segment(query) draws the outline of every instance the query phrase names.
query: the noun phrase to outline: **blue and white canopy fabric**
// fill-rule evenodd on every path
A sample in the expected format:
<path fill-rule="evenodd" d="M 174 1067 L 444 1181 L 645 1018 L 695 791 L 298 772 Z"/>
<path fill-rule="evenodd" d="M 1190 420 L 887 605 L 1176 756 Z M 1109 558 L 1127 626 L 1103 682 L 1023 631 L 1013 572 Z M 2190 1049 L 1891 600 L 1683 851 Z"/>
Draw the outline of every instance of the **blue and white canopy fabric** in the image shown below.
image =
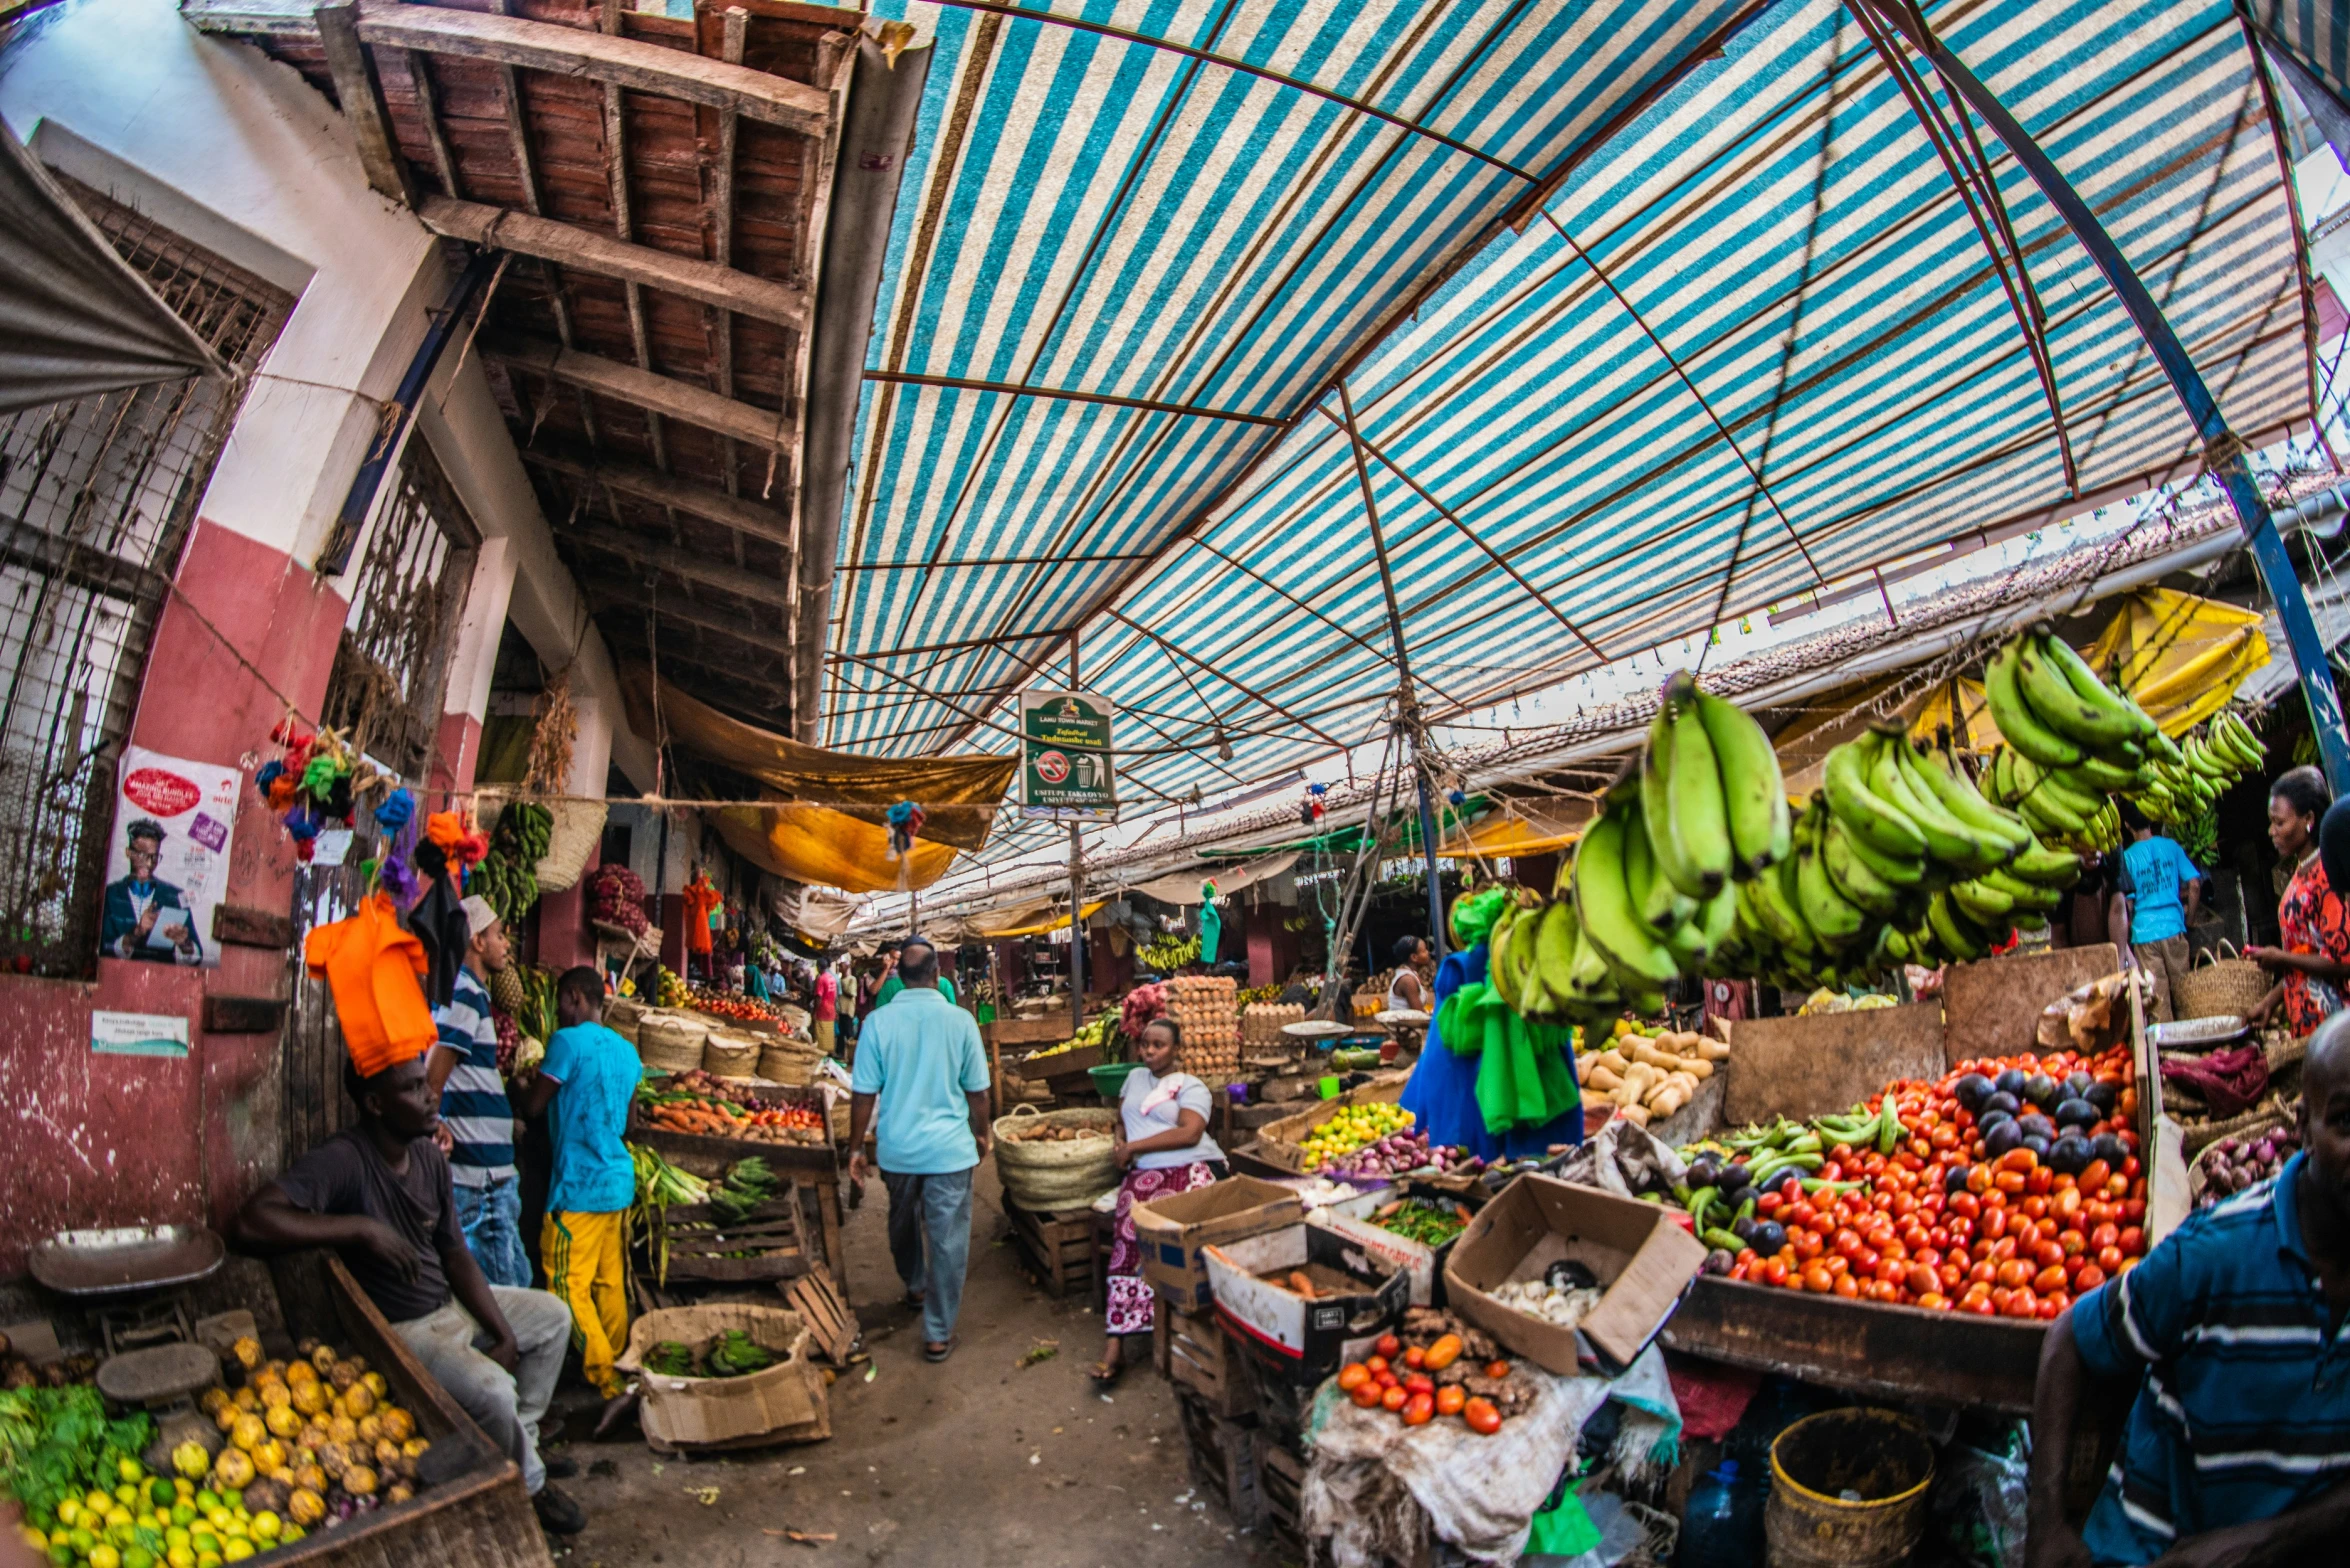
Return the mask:
<path fill-rule="evenodd" d="M 869 382 L 835 630 L 827 743 L 888 752 L 936 751 L 1001 715 L 1006 690 L 1065 673 L 1069 632 L 1079 631 L 1085 683 L 1121 703 L 1125 774 L 1143 798 L 1264 778 L 1377 732 L 1398 683 L 1339 380 L 1356 413 L 1420 695 L 1435 714 L 1466 710 L 1935 546 L 2130 493 L 2200 458 L 2171 388 L 2058 214 L 1912 53 L 1905 83 L 1850 8 L 1838 4 L 1214 4 L 1088 6 L 1083 16 L 1280 72 L 1442 133 L 1437 138 L 1219 62 L 990 12 L 939 12 L 941 49 L 900 220 L 874 371 L 1140 399 L 1181 410 L 889 381 Z M 2311 414 L 2311 324 L 2278 140 L 2248 36 L 2226 0 L 1946 0 L 1926 18 L 2070 175 L 2163 305 L 2238 434 L 2258 444 Z M 1973 146 L 2001 200 L 1958 181 Z"/>

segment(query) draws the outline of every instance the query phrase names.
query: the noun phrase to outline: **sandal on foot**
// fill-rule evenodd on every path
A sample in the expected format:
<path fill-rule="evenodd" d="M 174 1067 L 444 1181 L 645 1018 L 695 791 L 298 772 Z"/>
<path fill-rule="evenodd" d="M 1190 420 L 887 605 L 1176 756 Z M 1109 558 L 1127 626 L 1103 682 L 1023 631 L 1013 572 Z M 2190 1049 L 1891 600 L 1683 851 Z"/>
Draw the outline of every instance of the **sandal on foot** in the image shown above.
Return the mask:
<path fill-rule="evenodd" d="M 1126 1369 L 1126 1363 L 1122 1360 L 1114 1364 L 1104 1361 L 1097 1361 L 1087 1371 L 1096 1389 L 1106 1390 L 1116 1385 Z"/>
<path fill-rule="evenodd" d="M 942 1363 L 950 1357 L 957 1345 L 957 1340 L 951 1337 L 947 1341 L 940 1343 L 926 1343 L 923 1348 L 924 1360 L 934 1363 Z"/>

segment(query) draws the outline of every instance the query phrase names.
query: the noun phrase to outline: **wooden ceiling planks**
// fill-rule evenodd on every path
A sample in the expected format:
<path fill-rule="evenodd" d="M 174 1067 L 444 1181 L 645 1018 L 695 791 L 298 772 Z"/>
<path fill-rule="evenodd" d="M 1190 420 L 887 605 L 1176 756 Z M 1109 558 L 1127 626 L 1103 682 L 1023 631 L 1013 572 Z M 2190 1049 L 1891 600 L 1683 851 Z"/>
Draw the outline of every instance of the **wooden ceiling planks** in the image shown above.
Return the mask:
<path fill-rule="evenodd" d="M 483 356 L 491 384 L 526 459 L 542 444 L 549 458 L 526 464 L 565 557 L 587 579 L 657 582 L 653 597 L 671 614 L 699 613 L 733 631 L 773 626 L 773 650 L 789 649 L 796 460 L 805 413 L 806 313 L 778 307 L 782 289 L 812 299 L 849 59 L 862 13 L 777 0 L 705 1 L 691 20 L 622 10 L 608 0 L 361 0 L 356 15 L 405 184 L 441 231 L 517 251 L 490 304 L 483 339 L 536 340 L 603 363 L 593 375 L 551 376 L 551 361 Z M 183 12 L 205 30 L 244 35 L 337 98 L 310 5 L 301 0 L 184 0 Z M 614 257 L 613 240 L 741 275 L 723 290 Z M 644 608 L 602 593 L 598 618 L 615 641 L 637 643 Z M 582 246 L 554 254 L 532 217 L 576 229 Z M 684 681 L 717 696 L 714 680 L 740 662 L 713 656 Z M 725 399 L 725 416 L 684 417 L 694 393 Z M 673 380 L 686 396 L 667 395 L 609 369 Z M 673 63 L 650 49 L 700 57 Z"/>

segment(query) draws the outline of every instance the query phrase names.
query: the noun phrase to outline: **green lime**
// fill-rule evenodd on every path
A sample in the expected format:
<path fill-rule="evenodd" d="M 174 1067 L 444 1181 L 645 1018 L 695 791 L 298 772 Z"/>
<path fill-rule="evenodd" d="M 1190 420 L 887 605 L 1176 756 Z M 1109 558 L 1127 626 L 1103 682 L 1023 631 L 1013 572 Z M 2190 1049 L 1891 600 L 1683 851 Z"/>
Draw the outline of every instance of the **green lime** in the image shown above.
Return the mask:
<path fill-rule="evenodd" d="M 177 1500 L 178 1494 L 171 1481 L 166 1478 L 157 1477 L 148 1482 L 148 1496 L 155 1506 L 167 1509 Z"/>

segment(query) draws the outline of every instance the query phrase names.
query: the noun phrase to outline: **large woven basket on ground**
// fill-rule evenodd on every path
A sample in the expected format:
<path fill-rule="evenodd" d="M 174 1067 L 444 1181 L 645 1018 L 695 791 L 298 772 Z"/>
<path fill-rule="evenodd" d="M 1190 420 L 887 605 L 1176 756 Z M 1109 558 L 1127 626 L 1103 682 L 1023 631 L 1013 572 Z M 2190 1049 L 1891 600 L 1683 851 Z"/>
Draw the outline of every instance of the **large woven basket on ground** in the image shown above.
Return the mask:
<path fill-rule="evenodd" d="M 2278 1103 L 2265 1108 L 2258 1108 L 2223 1123 L 2216 1121 L 2197 1131 L 2201 1135 L 2191 1143 L 2183 1139 L 2183 1147 L 2193 1150 L 2187 1172 L 2190 1201 L 2199 1200 L 2208 1184 L 2205 1172 L 2206 1157 L 2226 1137 L 2253 1138 L 2292 1125 L 2297 1113 L 2293 1108 Z"/>
<path fill-rule="evenodd" d="M 1119 1183 L 1111 1135 L 1117 1113 L 1093 1108 L 1040 1112 L 1024 1104 L 993 1123 L 994 1156 L 1007 1197 L 1017 1206 L 1036 1212 L 1081 1208 Z M 1041 1129 L 1063 1126 L 1102 1135 L 1071 1141 L 1039 1141 L 1030 1136 Z"/>
<path fill-rule="evenodd" d="M 646 1010 L 642 1004 L 627 998 L 616 998 L 606 1004 L 603 1020 L 606 1025 L 633 1045 L 638 1043 L 638 1030 Z"/>
<path fill-rule="evenodd" d="M 655 1009 L 646 1011 L 638 1022 L 637 1040 L 640 1058 L 646 1066 L 673 1072 L 691 1071 L 700 1068 L 709 1031 L 704 1023 L 671 1010 Z"/>
<path fill-rule="evenodd" d="M 2201 955 L 2202 962 L 2173 984 L 2173 1012 L 2179 1019 L 2222 1016 L 2247 1017 L 2275 984 L 2272 979 L 2259 965 L 2235 955 L 2234 944 L 2224 941 L 2219 944 L 2230 956 L 2220 957 L 2216 951 Z"/>
<path fill-rule="evenodd" d="M 748 1078 L 756 1075 L 764 1043 L 760 1037 L 744 1031 L 728 1029 L 712 1029 L 705 1038 L 700 1064 L 703 1070 L 715 1076 L 731 1078 Z"/>

